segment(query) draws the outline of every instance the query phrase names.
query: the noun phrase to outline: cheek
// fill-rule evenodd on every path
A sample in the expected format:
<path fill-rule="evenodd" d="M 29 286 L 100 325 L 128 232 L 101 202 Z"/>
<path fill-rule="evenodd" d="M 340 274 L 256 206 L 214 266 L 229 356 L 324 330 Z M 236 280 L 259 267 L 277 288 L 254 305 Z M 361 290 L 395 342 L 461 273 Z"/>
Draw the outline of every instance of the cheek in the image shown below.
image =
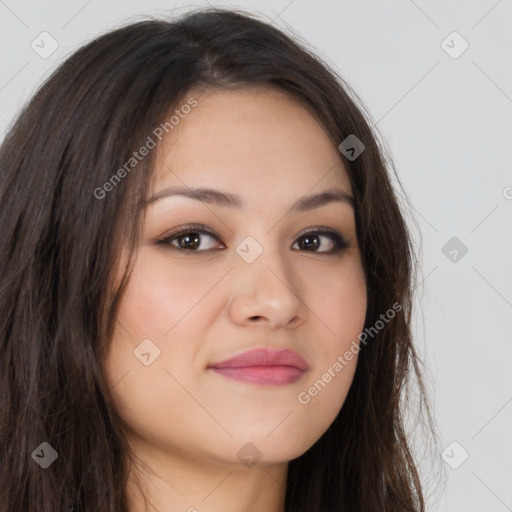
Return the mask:
<path fill-rule="evenodd" d="M 129 282 L 119 306 L 115 330 L 105 362 L 105 370 L 117 409 L 127 423 L 142 427 L 154 417 L 156 421 L 163 414 L 165 398 L 172 396 L 168 405 L 186 407 L 190 399 L 166 371 L 167 370 L 181 382 L 189 379 L 195 355 L 199 346 L 195 330 L 203 323 L 208 323 L 207 300 L 200 301 L 219 278 L 204 266 L 197 265 L 193 272 L 185 272 L 177 266 L 171 267 L 164 257 L 147 256 L 139 252 Z M 138 356 L 149 352 L 151 364 L 146 367 Z"/>
<path fill-rule="evenodd" d="M 147 258 L 140 254 L 119 310 L 119 321 L 130 328 L 131 335 L 146 338 L 166 339 L 171 337 L 175 326 L 179 326 L 182 321 L 186 322 L 191 311 L 195 309 L 201 310 L 200 300 L 218 279 L 206 265 L 196 265 L 193 272 L 183 271 L 178 265 L 171 266 L 164 256 Z"/>
<path fill-rule="evenodd" d="M 323 353 L 332 356 L 335 351 L 341 349 L 352 341 L 364 328 L 367 306 L 367 291 L 363 269 L 357 257 L 348 259 L 330 271 L 319 272 L 314 275 L 309 275 L 307 285 L 308 295 L 307 304 L 312 316 L 312 320 L 319 325 L 317 332 L 322 333 Z"/>
<path fill-rule="evenodd" d="M 333 272 L 328 275 L 314 276 L 318 286 L 311 294 L 309 307 L 318 319 L 317 339 L 312 344 L 315 353 L 311 353 L 312 360 L 316 360 L 315 370 L 304 385 L 298 398 L 299 405 L 312 416 L 318 418 L 318 422 L 312 426 L 315 430 L 314 435 L 319 435 L 329 426 L 341 409 L 352 382 L 356 368 L 360 344 L 358 337 L 364 328 L 367 306 L 367 290 L 363 270 L 358 261 L 354 260 L 351 265 L 341 266 L 338 272 Z"/>

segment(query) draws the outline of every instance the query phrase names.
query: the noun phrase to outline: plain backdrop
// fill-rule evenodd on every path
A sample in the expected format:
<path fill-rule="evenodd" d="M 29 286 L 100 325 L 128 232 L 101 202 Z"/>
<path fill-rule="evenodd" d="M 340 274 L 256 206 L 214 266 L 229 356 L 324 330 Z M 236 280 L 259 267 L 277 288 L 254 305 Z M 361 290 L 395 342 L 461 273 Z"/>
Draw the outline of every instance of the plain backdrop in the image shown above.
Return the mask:
<path fill-rule="evenodd" d="M 393 156 L 397 173 L 411 203 L 411 229 L 420 254 L 420 271 L 423 281 L 417 290 L 416 343 L 428 369 L 428 381 L 442 444 L 435 456 L 446 473 L 446 484 L 428 510 L 444 512 L 512 512 L 512 334 L 512 165 L 512 4 L 511 0 L 451 1 L 404 0 L 362 1 L 253 0 L 234 3 L 210 3 L 216 6 L 235 6 L 257 14 L 281 28 L 299 34 L 317 54 L 340 73 L 362 99 Z M 208 3 L 128 0 L 119 1 L 89 0 L 47 1 L 0 0 L 0 136 L 4 134 L 17 112 L 57 64 L 100 33 L 147 15 L 178 15 Z M 52 50 L 51 44 L 59 45 L 50 56 L 43 54 Z"/>

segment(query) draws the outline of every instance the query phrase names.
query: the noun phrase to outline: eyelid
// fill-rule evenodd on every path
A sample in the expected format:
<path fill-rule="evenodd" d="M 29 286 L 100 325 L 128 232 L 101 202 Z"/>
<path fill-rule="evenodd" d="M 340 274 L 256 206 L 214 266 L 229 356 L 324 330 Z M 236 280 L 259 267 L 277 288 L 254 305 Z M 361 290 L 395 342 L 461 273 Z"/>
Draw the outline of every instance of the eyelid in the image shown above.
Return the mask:
<path fill-rule="evenodd" d="M 221 236 L 214 230 L 210 228 L 205 225 L 198 223 L 191 223 L 189 224 L 184 224 L 175 228 L 169 232 L 163 235 L 163 236 L 159 241 L 163 241 L 175 236 L 189 232 L 198 232 L 204 234 L 211 235 L 215 237 L 220 240 Z"/>

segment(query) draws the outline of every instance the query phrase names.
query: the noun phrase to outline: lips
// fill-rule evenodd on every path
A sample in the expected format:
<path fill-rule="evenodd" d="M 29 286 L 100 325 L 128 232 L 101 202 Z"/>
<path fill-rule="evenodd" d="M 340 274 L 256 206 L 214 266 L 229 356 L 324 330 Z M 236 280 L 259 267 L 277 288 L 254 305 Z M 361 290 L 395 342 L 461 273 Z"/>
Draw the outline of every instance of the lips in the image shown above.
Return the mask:
<path fill-rule="evenodd" d="M 242 353 L 224 361 L 210 364 L 208 368 L 225 377 L 235 380 L 247 382 L 255 384 L 275 386 L 289 384 L 297 381 L 302 378 L 309 368 L 308 364 L 299 354 L 292 350 L 288 349 L 273 350 L 269 349 L 254 349 Z"/>

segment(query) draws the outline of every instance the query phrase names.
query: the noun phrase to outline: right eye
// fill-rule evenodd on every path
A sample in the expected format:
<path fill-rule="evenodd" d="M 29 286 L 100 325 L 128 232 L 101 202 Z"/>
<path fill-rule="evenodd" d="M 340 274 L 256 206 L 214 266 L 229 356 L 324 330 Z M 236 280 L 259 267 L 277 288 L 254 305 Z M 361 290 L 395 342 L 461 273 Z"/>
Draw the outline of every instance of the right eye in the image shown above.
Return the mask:
<path fill-rule="evenodd" d="M 171 250 L 175 250 L 189 254 L 196 252 L 203 252 L 213 250 L 214 247 L 203 248 L 205 242 L 201 239 L 205 236 L 218 241 L 218 237 L 214 234 L 206 229 L 205 226 L 198 224 L 193 224 L 182 227 L 164 238 L 156 242 L 160 245 L 163 245 Z"/>

